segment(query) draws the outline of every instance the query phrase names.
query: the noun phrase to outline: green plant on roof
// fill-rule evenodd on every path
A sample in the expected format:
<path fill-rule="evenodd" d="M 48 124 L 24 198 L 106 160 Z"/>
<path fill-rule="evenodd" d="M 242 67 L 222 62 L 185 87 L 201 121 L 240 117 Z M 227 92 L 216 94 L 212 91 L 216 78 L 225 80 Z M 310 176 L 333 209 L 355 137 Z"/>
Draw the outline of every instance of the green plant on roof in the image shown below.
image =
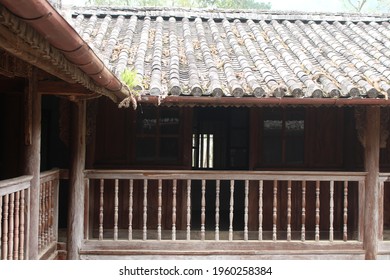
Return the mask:
<path fill-rule="evenodd" d="M 138 98 L 140 89 L 141 89 L 137 73 L 134 69 L 130 70 L 131 69 L 126 69 L 121 73 L 120 77 L 127 87 L 129 91 L 129 97 L 125 98 L 119 105 L 119 107 L 129 107 L 131 103 L 133 107 L 135 109 L 137 106 L 137 102 L 136 98 Z"/>
<path fill-rule="evenodd" d="M 137 85 L 137 72 L 134 70 L 126 69 L 122 72 L 121 77 L 122 81 L 131 89 L 135 88 Z"/>

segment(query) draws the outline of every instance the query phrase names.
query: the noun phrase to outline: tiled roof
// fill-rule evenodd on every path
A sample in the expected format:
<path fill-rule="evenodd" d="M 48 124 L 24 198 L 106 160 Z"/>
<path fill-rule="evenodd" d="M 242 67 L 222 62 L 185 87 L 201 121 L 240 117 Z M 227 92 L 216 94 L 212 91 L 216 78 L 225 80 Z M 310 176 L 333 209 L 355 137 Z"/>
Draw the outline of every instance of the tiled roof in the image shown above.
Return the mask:
<path fill-rule="evenodd" d="M 262 98 L 272 97 L 319 98 L 386 98 L 390 91 L 390 18 L 384 15 L 320 14 L 226 11 L 147 9 L 87 9 L 73 13 L 73 26 L 113 72 L 119 76 L 127 68 L 134 68 L 143 88 L 142 95 L 173 96 L 257 97 Z"/>

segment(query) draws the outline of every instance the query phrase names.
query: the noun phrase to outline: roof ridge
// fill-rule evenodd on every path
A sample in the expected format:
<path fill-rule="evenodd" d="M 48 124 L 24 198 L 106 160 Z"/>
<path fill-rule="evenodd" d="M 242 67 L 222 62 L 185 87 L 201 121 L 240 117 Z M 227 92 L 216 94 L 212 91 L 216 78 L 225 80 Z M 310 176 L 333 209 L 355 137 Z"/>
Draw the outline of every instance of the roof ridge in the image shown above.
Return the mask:
<path fill-rule="evenodd" d="M 381 13 L 363 14 L 359 13 L 337 12 L 314 12 L 292 11 L 269 10 L 239 9 L 204 8 L 166 7 L 137 7 L 115 6 L 89 6 L 79 7 L 75 6 L 70 8 L 71 12 L 74 16 L 80 15 L 98 15 L 103 16 L 107 15 L 116 16 L 133 16 L 131 15 L 156 17 L 160 16 L 165 17 L 184 18 L 182 17 L 194 18 L 198 17 L 206 19 L 234 19 L 271 20 L 293 20 L 316 21 L 327 21 L 378 22 L 390 21 L 390 14 Z"/>

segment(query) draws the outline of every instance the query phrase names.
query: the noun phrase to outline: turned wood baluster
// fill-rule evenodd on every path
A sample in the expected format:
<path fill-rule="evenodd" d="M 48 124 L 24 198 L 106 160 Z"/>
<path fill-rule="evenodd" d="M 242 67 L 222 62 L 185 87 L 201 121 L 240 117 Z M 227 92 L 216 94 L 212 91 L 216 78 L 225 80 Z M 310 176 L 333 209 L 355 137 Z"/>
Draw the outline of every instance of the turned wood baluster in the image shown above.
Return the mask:
<path fill-rule="evenodd" d="M 306 181 L 303 181 L 302 184 L 302 206 L 301 223 L 302 223 L 301 230 L 301 241 L 304 242 L 306 238 L 306 231 L 305 227 L 306 219 Z"/>
<path fill-rule="evenodd" d="M 176 229 L 177 211 L 177 179 L 173 180 L 173 184 L 172 199 L 172 240 L 176 240 Z"/>
<path fill-rule="evenodd" d="M 8 218 L 9 212 L 8 214 L 9 206 L 9 196 L 8 194 L 4 196 L 4 203 L 3 209 L 4 207 L 3 219 L 2 246 L 2 253 L 1 257 L 4 261 L 5 260 L 7 259 L 8 243 Z"/>
<path fill-rule="evenodd" d="M 161 232 L 162 214 L 162 181 L 160 178 L 158 181 L 158 206 L 157 223 L 157 239 L 160 240 L 161 240 Z"/>
<path fill-rule="evenodd" d="M 104 236 L 104 230 L 103 226 L 104 220 L 104 179 L 100 179 L 100 187 L 99 212 L 99 240 L 103 240 Z"/>
<path fill-rule="evenodd" d="M 114 194 L 114 233 L 113 238 L 114 240 L 118 240 L 118 228 L 119 210 L 119 180 L 117 179 L 115 179 Z"/>
<path fill-rule="evenodd" d="M 191 180 L 187 180 L 187 230 L 186 239 L 189 240 L 191 239 Z"/>
<path fill-rule="evenodd" d="M 233 239 L 233 227 L 234 209 L 234 189 L 235 187 L 234 180 L 230 180 L 230 201 L 229 218 L 229 241 L 232 241 Z"/>
<path fill-rule="evenodd" d="M 316 200 L 315 207 L 316 205 L 315 214 L 315 241 L 319 241 L 320 239 L 320 181 L 316 181 Z"/>
<path fill-rule="evenodd" d="M 132 179 L 130 179 L 129 182 L 129 219 L 128 236 L 128 240 L 132 240 L 133 238 L 133 201 L 133 188 L 134 184 Z"/>
<path fill-rule="evenodd" d="M 245 180 L 245 191 L 244 208 L 244 240 L 247 241 L 248 241 L 248 228 L 249 210 L 249 180 Z"/>
<path fill-rule="evenodd" d="M 48 204 L 48 186 L 50 183 L 48 182 L 44 184 L 44 217 L 43 238 L 43 242 L 44 248 L 47 246 L 48 242 L 48 215 L 49 211 Z"/>
<path fill-rule="evenodd" d="M 147 197 L 148 187 L 148 180 L 146 179 L 144 179 L 144 186 L 143 190 L 144 194 L 143 201 L 143 239 L 144 241 L 147 240 L 147 205 L 148 201 Z"/>
<path fill-rule="evenodd" d="M 39 218 L 38 235 L 38 250 L 39 252 L 42 250 L 43 244 L 42 236 L 43 226 L 43 215 L 44 217 L 43 210 L 43 200 L 44 192 L 43 194 L 42 183 L 40 186 L 39 198 L 40 196 L 39 203 Z"/>
<path fill-rule="evenodd" d="M 40 213 L 41 217 L 40 230 L 39 239 L 40 237 L 39 247 L 39 251 L 41 251 L 44 249 L 45 243 L 45 238 L 44 240 L 45 233 L 44 235 L 45 229 L 45 211 L 46 213 L 45 204 L 45 183 L 42 183 L 40 187 L 41 198 L 40 203 Z"/>
<path fill-rule="evenodd" d="M 26 206 L 25 199 L 25 190 L 22 190 L 20 196 L 20 214 L 21 212 L 20 219 L 20 237 L 19 244 L 20 242 L 19 256 L 19 260 L 23 260 L 24 258 L 24 251 L 25 245 L 24 247 L 25 237 L 25 204 Z M 1 210 L 1 205 L 0 208 Z M 1 216 L 0 219 L 1 221 Z"/>
<path fill-rule="evenodd" d="M 187 240 L 191 240 L 191 180 L 187 180 Z"/>
<path fill-rule="evenodd" d="M 215 218 L 216 225 L 215 228 L 215 239 L 217 242 L 220 238 L 219 233 L 220 212 L 220 180 L 216 180 L 216 201 Z"/>
<path fill-rule="evenodd" d="M 348 237 L 347 236 L 347 232 L 348 214 L 348 181 L 345 181 L 344 184 L 344 201 L 343 218 L 343 224 L 344 222 L 343 229 L 343 241 L 347 241 Z"/>
<path fill-rule="evenodd" d="M 329 240 L 332 241 L 334 240 L 334 181 L 330 181 L 330 215 L 329 219 L 330 224 L 329 235 Z"/>
<path fill-rule="evenodd" d="M 258 236 L 258 240 L 261 241 L 263 240 L 263 180 L 260 180 L 259 183 L 259 225 Z"/>
<path fill-rule="evenodd" d="M 205 228 L 206 210 L 206 200 L 205 196 L 206 192 L 206 180 L 202 180 L 202 184 L 201 195 L 202 193 L 201 200 L 201 239 L 202 241 L 205 240 Z"/>
<path fill-rule="evenodd" d="M 291 241 L 291 208 L 292 206 L 291 199 L 292 183 L 289 179 L 288 183 L 287 192 L 287 241 Z"/>
<path fill-rule="evenodd" d="M 45 222 L 46 214 L 45 216 L 46 210 L 46 206 L 45 202 L 46 196 L 46 192 L 45 194 L 46 189 L 45 187 L 46 183 L 42 183 L 44 184 L 41 184 L 41 191 L 42 195 L 41 200 L 41 206 L 40 210 L 41 214 L 41 218 L 40 237 L 40 251 L 42 251 L 44 249 L 45 245 Z"/>
<path fill-rule="evenodd" d="M 14 242 L 14 247 L 13 258 L 14 260 L 18 260 L 19 256 L 19 240 L 20 220 L 20 191 L 19 191 L 15 193 L 15 223 Z M 1 217 L 0 219 L 1 221 Z"/>
<path fill-rule="evenodd" d="M 272 237 L 273 241 L 276 241 L 277 239 L 277 190 L 277 180 L 274 180 L 273 189 L 273 232 Z"/>
<path fill-rule="evenodd" d="M 51 181 L 48 188 L 48 243 L 50 244 L 54 241 L 53 232 L 53 217 L 54 213 L 53 204 L 54 183 L 54 181 Z"/>
<path fill-rule="evenodd" d="M 59 187 L 59 182 L 57 178 L 53 185 L 52 183 L 51 189 L 50 204 L 51 212 L 50 216 L 51 220 L 50 224 L 51 228 L 50 227 L 51 242 L 53 242 L 57 240 L 57 236 L 55 236 L 56 232 L 55 225 L 55 206 L 56 208 L 55 201 L 55 189 Z M 89 185 L 89 181 L 88 179 L 88 183 Z M 89 190 L 89 187 L 88 188 Z"/>
<path fill-rule="evenodd" d="M 13 254 L 14 236 L 14 204 L 15 194 L 11 192 L 10 197 L 9 218 L 9 233 L 8 242 L 9 240 L 8 249 L 8 259 L 11 260 L 13 259 Z"/>

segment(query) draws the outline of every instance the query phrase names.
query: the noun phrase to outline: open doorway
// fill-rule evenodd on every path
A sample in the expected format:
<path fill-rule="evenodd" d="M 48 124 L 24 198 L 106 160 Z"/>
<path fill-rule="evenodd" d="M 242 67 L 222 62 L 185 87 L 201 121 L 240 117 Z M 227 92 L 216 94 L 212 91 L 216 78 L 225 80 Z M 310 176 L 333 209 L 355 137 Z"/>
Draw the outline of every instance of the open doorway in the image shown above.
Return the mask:
<path fill-rule="evenodd" d="M 249 110 L 246 108 L 194 108 L 192 144 L 192 168 L 195 170 L 248 170 L 249 166 Z M 221 230 L 228 230 L 229 226 L 229 215 L 231 186 L 228 180 L 220 182 L 218 195 L 220 203 L 219 208 L 219 226 Z M 215 229 L 215 218 L 217 187 L 215 181 L 206 181 L 206 229 Z M 244 216 L 244 181 L 236 181 L 234 188 L 234 207 L 233 228 L 242 229 Z M 200 227 L 201 199 L 201 194 L 202 182 L 200 180 L 195 182 L 192 187 L 192 211 L 193 227 Z"/>

